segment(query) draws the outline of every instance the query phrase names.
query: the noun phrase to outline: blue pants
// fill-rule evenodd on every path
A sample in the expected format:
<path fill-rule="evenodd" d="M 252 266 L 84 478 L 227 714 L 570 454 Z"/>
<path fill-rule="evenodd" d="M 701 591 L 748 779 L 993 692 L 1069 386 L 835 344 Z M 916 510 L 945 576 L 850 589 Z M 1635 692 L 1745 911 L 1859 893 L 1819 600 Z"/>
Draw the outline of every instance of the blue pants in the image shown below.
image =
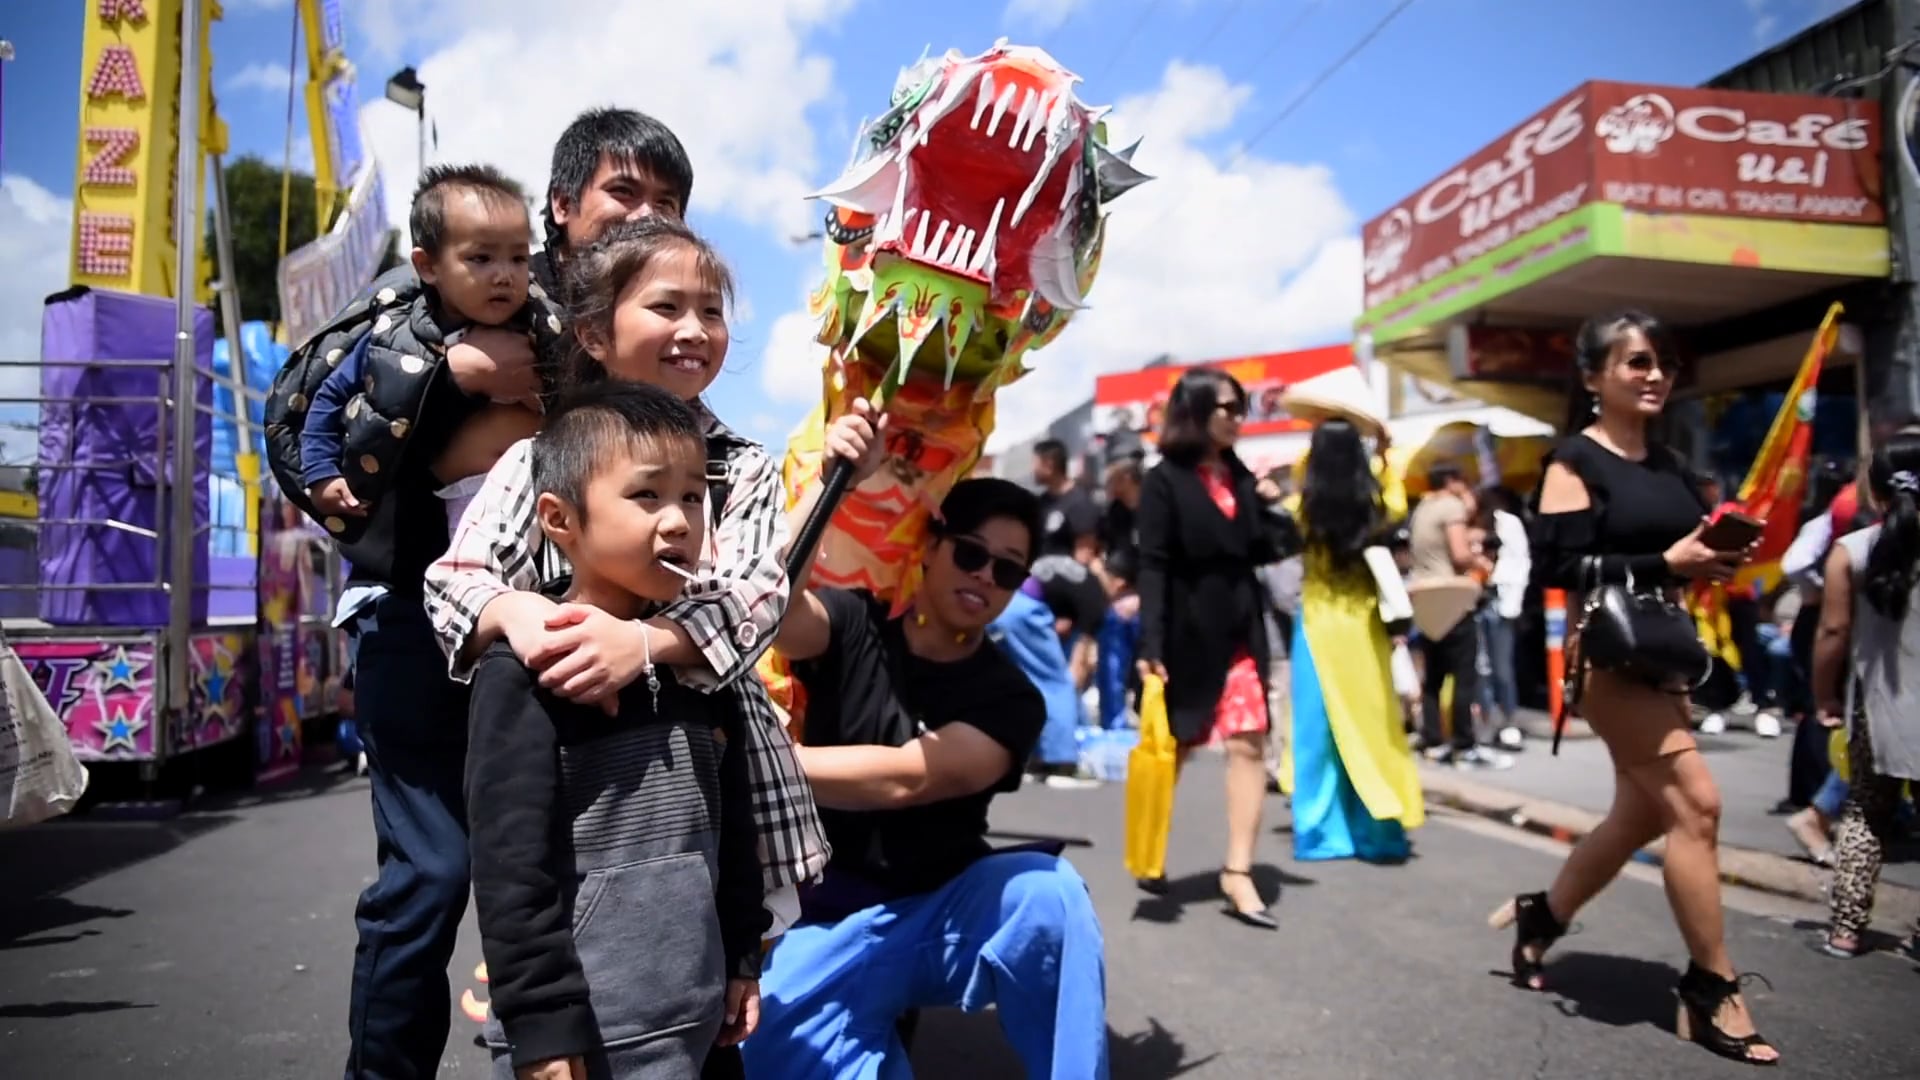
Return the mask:
<path fill-rule="evenodd" d="M 1123 727 L 1127 695 L 1134 678 L 1134 659 L 1140 628 L 1138 615 L 1126 619 L 1109 609 L 1097 639 L 1098 649 L 1096 675 L 1101 727 L 1111 730 Z"/>
<path fill-rule="evenodd" d="M 778 941 L 762 974 L 762 1023 L 744 1045 L 747 1075 L 761 1080 L 900 1080 L 913 1074 L 894 1024 L 910 1008 L 953 1005 L 975 1012 L 993 1004 L 1008 1040 L 1034 1080 L 1105 1080 L 1108 1072 L 1102 935 L 1083 880 L 1066 860 L 1034 851 L 987 856 L 936 892 L 868 907 L 836 923 L 797 925 Z"/>
<path fill-rule="evenodd" d="M 349 1015 L 351 1047 L 345 1077 L 391 1080 L 435 1077 L 446 1042 L 451 1014 L 448 970 L 470 886 L 463 779 L 468 691 L 445 676 L 445 663 L 420 602 L 388 595 L 361 612 L 350 625 L 350 647 L 354 653 L 358 728 L 368 754 L 378 873 L 360 898 L 355 915 L 358 930 Z"/>
<path fill-rule="evenodd" d="M 1475 618 L 1479 625 L 1481 646 L 1486 662 L 1485 669 L 1480 671 L 1478 700 L 1485 720 L 1492 724 L 1497 709 L 1501 723 L 1511 723 L 1517 714 L 1518 706 L 1515 670 L 1515 622 L 1500 615 L 1496 607 L 1489 604 L 1476 613 Z"/>

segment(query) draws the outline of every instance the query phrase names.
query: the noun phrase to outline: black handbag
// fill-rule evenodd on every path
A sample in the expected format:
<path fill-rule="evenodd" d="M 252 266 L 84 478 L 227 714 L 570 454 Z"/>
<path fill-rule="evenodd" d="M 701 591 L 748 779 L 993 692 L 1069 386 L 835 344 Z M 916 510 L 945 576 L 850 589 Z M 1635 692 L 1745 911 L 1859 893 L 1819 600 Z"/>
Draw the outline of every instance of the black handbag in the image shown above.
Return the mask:
<path fill-rule="evenodd" d="M 1712 672 L 1711 656 L 1699 638 L 1695 622 L 1684 606 L 1671 600 L 1657 585 L 1649 589 L 1638 588 L 1629 571 L 1625 583 L 1603 582 L 1600 557 L 1588 556 L 1581 563 L 1584 598 L 1578 623 L 1575 655 L 1568 667 L 1562 715 L 1555 724 L 1554 750 L 1556 754 L 1566 709 L 1578 703 L 1584 671 L 1589 668 L 1616 674 L 1666 691 L 1689 692 L 1701 685 Z"/>

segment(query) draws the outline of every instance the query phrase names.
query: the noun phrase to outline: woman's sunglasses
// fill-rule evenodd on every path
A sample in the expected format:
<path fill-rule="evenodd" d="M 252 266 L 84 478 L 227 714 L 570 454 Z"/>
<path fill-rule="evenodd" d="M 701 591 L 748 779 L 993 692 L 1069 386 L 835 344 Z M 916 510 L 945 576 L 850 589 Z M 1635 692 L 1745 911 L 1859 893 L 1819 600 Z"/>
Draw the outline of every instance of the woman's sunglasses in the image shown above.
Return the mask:
<path fill-rule="evenodd" d="M 1675 377 L 1681 370 L 1679 359 L 1667 357 L 1657 357 L 1651 352 L 1635 352 L 1626 357 L 1622 362 L 1627 369 L 1637 375 L 1649 375 L 1657 368 L 1661 374 L 1669 378 Z"/>
<path fill-rule="evenodd" d="M 963 573 L 974 573 L 991 564 L 991 577 L 997 587 L 1010 591 L 1021 588 L 1029 574 L 1029 567 L 1021 562 L 993 554 L 983 543 L 964 537 L 949 537 L 954 565 Z"/>
<path fill-rule="evenodd" d="M 1248 411 L 1247 404 L 1243 401 L 1218 401 L 1214 408 L 1216 412 L 1223 412 L 1236 420 L 1244 420 Z"/>

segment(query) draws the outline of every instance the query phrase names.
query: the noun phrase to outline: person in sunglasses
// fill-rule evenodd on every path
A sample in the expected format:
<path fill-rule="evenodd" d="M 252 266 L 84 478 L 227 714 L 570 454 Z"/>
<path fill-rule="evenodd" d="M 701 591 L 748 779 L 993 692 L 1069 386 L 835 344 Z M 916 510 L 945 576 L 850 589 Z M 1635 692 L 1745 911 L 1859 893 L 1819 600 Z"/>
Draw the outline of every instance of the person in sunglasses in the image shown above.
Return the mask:
<path fill-rule="evenodd" d="M 1219 878 L 1226 914 L 1258 929 L 1277 930 L 1251 875 L 1267 784 L 1265 746 L 1270 724 L 1266 679 L 1272 650 L 1263 625 L 1267 598 L 1254 570 L 1288 555 L 1290 524 L 1275 508 L 1283 494 L 1272 479 L 1257 479 L 1234 451 L 1247 410 L 1247 394 L 1239 382 L 1223 371 L 1197 367 L 1183 374 L 1170 393 L 1158 442 L 1163 458 L 1144 478 L 1138 514 L 1140 629 L 1136 663 L 1141 677 L 1163 680 L 1169 725 L 1181 748 L 1181 762 L 1192 748 L 1218 738 L 1226 747 L 1227 844 Z M 1148 893 L 1163 894 L 1168 886 L 1163 876 L 1138 882 Z"/>
<path fill-rule="evenodd" d="M 799 761 L 813 788 L 832 851 L 822 882 L 802 892 L 801 920 L 772 949 L 763 968 L 761 1025 L 744 1045 L 747 1075 L 766 1078 L 892 1075 L 906 1067 L 897 1021 L 921 1006 L 998 1006 L 999 1021 L 1030 1076 L 1107 1077 L 1103 942 L 1085 883 L 1055 844 L 993 849 L 987 842 L 988 809 L 997 792 L 1014 790 L 1047 717 L 1041 693 L 987 632 L 1025 582 L 1042 537 L 1039 497 L 1009 480 L 962 480 L 946 497 L 923 561 L 924 576 L 902 616 L 868 591 L 807 587 L 808 573 L 799 573 L 774 646 L 790 659 L 808 704 Z"/>

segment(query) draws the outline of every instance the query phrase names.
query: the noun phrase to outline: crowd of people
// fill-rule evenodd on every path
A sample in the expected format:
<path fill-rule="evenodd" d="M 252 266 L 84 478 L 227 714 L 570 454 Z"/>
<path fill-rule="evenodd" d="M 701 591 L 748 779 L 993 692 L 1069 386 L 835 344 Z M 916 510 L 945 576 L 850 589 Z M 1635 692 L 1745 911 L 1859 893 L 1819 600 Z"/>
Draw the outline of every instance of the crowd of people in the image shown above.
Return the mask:
<path fill-rule="evenodd" d="M 772 456 L 713 415 L 702 396 L 726 362 L 732 282 L 723 257 L 683 223 L 693 170 L 672 131 L 631 110 L 597 109 L 578 117 L 555 146 L 540 253 L 517 186 L 485 166 L 429 168 L 414 199 L 412 265 L 383 278 L 290 361 L 275 385 L 269 427 L 275 471 L 351 564 L 338 618 L 349 633 L 359 730 L 373 797 L 378 875 L 359 900 L 347 1076 L 424 1077 L 436 1073 L 448 1036 L 448 962 L 471 894 L 493 996 L 484 1038 L 500 1077 L 844 1077 L 898 1070 L 919 1007 L 990 1006 L 1031 1075 L 1106 1076 L 1104 943 L 1085 885 L 1056 842 L 990 846 L 990 804 L 1027 780 L 1067 789 L 1099 782 L 1081 762 L 1082 729 L 1131 727 L 1144 684 L 1159 683 L 1181 763 L 1205 745 L 1223 753 L 1226 815 L 1217 882 L 1229 916 L 1254 929 L 1278 929 L 1250 873 L 1272 791 L 1291 798 L 1295 858 L 1405 861 L 1424 816 L 1417 756 L 1465 769 L 1508 768 L 1520 743 L 1514 631 L 1531 587 L 1566 588 L 1579 615 L 1567 697 L 1606 746 L 1617 776 L 1614 805 L 1545 891 L 1516 895 L 1491 920 L 1515 928 L 1515 981 L 1544 988 L 1547 949 L 1638 849 L 1664 835 L 1667 892 L 1692 962 L 1678 986 L 1682 1036 L 1750 1063 L 1778 1058 L 1746 1012 L 1721 928 L 1717 788 L 1697 745 L 1690 697 L 1712 667 L 1678 598 L 1685 585 L 1731 581 L 1751 549 L 1715 545 L 1714 497 L 1656 434 L 1680 361 L 1656 319 L 1628 311 L 1584 326 L 1565 436 L 1528 504 L 1443 462 L 1412 502 L 1378 425 L 1326 418 L 1292 468 L 1257 477 L 1235 453 L 1249 395 L 1225 372 L 1193 368 L 1170 391 L 1154 450 L 1105 462 L 1096 499 L 1057 442 L 1037 446 L 1033 485 L 971 477 L 946 493 L 905 615 L 869 593 L 816 586 L 794 540 L 814 498 L 788 509 Z M 1830 955 L 1855 955 L 1903 782 L 1920 775 L 1909 608 L 1920 554 L 1920 429 L 1905 429 L 1872 462 L 1858 520 L 1811 522 L 1793 579 L 1806 678 L 1749 686 L 1767 704 L 1805 698 L 1803 731 L 1849 731 L 1844 800 L 1795 825 L 1839 832 Z M 828 426 L 825 450 L 867 477 L 884 461 L 888 419 L 863 404 Z M 798 743 L 754 668 L 768 648 L 785 656 L 809 703 Z M 1686 629 L 1669 653 L 1608 652 L 1621 618 Z"/>

